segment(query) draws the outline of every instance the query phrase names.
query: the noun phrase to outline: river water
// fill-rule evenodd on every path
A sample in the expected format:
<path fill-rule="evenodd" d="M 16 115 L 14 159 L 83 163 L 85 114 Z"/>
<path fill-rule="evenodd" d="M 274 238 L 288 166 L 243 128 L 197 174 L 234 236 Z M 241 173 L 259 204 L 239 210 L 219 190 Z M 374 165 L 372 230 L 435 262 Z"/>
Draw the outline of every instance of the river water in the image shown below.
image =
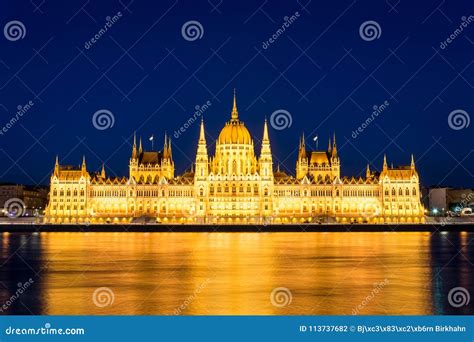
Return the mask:
<path fill-rule="evenodd" d="M 0 314 L 86 315 L 91 314 L 118 315 L 313 315 L 356 314 L 363 315 L 474 314 L 474 304 L 465 295 L 474 295 L 474 262 L 473 233 L 386 232 L 352 233 L 3 233 L 1 237 L 0 270 Z M 456 288 L 463 288 L 456 298 Z"/>

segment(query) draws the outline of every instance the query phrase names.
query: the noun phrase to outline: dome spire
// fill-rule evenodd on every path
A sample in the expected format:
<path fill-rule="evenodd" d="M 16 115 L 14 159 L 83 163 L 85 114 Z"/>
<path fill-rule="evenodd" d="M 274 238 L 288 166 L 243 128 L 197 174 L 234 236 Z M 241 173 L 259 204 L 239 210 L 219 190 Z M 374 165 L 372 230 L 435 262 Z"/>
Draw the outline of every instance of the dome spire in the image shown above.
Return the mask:
<path fill-rule="evenodd" d="M 238 121 L 238 114 L 236 102 L 236 91 L 234 87 L 234 89 L 233 106 L 231 116 L 231 120 L 234 121 Z"/>

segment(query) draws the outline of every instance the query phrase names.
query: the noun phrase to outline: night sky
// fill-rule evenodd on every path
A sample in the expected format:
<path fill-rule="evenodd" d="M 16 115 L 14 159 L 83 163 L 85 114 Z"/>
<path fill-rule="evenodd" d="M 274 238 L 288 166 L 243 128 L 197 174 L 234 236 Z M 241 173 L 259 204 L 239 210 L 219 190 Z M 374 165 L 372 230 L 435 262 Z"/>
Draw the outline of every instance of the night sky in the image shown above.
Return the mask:
<path fill-rule="evenodd" d="M 315 148 L 314 136 L 319 136 L 319 149 L 327 147 L 328 137 L 336 132 L 343 175 L 364 175 L 367 163 L 380 170 L 385 152 L 391 165 L 410 164 L 410 153 L 414 154 L 423 185 L 443 185 L 474 187 L 473 123 L 474 49 L 474 9 L 473 0 L 445 1 L 415 1 L 399 0 L 377 1 L 235 1 L 221 0 L 199 1 L 172 1 L 0 0 L 0 28 L 17 25 L 20 31 L 1 30 L 0 43 L 0 181 L 47 185 L 56 154 L 63 164 L 79 164 L 85 154 L 89 171 L 98 171 L 104 161 L 108 175 L 127 175 L 133 131 L 143 136 L 145 149 L 151 149 L 150 135 L 156 136 L 155 147 L 162 147 L 165 130 L 171 137 L 177 175 L 190 167 L 195 157 L 199 129 L 198 120 L 177 138 L 173 136 L 194 114 L 196 106 L 211 104 L 203 113 L 210 155 L 214 153 L 214 140 L 230 115 L 233 91 L 236 87 L 239 114 L 253 135 L 258 153 L 264 118 L 282 114 L 291 116 L 291 126 L 281 129 L 269 128 L 274 164 L 294 174 L 299 136 L 305 131 L 308 146 Z M 106 109 L 113 118 L 113 126 L 96 128 L 93 121 L 94 113 Z M 30 101 L 34 104 L 12 124 L 8 124 L 16 115 L 18 106 L 25 107 Z M 375 22 L 375 35 L 358 29 L 367 21 Z M 182 31 L 183 24 L 193 21 L 199 32 Z M 389 103 L 378 115 L 373 115 L 374 107 Z M 367 127 L 354 134 L 369 117 L 373 119 Z M 114 22 L 102 34 L 108 16 Z M 454 39 L 442 44 L 452 35 Z"/>

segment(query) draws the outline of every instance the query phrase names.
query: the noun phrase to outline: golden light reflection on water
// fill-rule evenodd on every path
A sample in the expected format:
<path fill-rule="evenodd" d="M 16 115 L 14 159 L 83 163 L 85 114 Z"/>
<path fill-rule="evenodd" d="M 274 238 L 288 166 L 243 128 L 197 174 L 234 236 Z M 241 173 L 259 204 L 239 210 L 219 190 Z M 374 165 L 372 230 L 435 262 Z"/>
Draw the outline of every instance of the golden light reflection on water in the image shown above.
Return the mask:
<path fill-rule="evenodd" d="M 124 314 L 131 315 L 166 314 L 204 315 L 224 314 L 235 315 L 250 314 L 277 315 L 298 314 L 313 315 L 336 314 L 431 314 L 444 313 L 446 301 L 444 294 L 451 286 L 445 279 L 438 283 L 439 272 L 446 272 L 442 265 L 458 252 L 440 236 L 436 242 L 441 254 L 433 250 L 433 236 L 429 233 L 151 233 L 41 233 L 40 235 L 16 234 L 2 235 L 2 263 L 1 278 L 12 283 L 22 281 L 22 271 L 33 275 L 35 282 L 25 295 L 25 304 L 31 303 L 31 314 Z M 460 261 L 454 267 L 449 265 L 449 277 L 456 276 L 453 283 L 472 288 L 472 278 L 469 263 Z M 94 304 L 91 296 L 98 287 L 109 287 L 114 295 L 113 304 L 101 308 Z M 281 307 L 273 305 L 270 296 L 273 288 L 286 287 L 291 293 L 291 304 Z M 469 256 L 468 243 L 472 238 L 471 234 L 457 235 L 459 247 Z M 28 266 L 7 257 L 20 247 L 22 251 L 21 257 Z M 6 299 L 10 293 L 0 290 L 0 299 Z"/>

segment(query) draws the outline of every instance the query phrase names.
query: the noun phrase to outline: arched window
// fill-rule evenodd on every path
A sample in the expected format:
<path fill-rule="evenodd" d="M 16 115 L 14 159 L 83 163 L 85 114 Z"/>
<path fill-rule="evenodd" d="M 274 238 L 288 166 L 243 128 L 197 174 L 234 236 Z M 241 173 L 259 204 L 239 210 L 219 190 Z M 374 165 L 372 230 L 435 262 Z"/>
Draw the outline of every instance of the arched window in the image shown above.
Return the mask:
<path fill-rule="evenodd" d="M 403 191 L 402 188 L 399 188 L 399 196 L 402 196 L 403 195 Z"/>
<path fill-rule="evenodd" d="M 413 188 L 412 191 L 412 195 L 415 196 L 416 196 L 416 188 Z"/>
<path fill-rule="evenodd" d="M 405 195 L 408 196 L 410 195 L 409 189 L 407 187 L 405 190 Z"/>
<path fill-rule="evenodd" d="M 395 196 L 396 195 L 396 191 L 395 188 L 392 188 L 392 196 Z"/>

